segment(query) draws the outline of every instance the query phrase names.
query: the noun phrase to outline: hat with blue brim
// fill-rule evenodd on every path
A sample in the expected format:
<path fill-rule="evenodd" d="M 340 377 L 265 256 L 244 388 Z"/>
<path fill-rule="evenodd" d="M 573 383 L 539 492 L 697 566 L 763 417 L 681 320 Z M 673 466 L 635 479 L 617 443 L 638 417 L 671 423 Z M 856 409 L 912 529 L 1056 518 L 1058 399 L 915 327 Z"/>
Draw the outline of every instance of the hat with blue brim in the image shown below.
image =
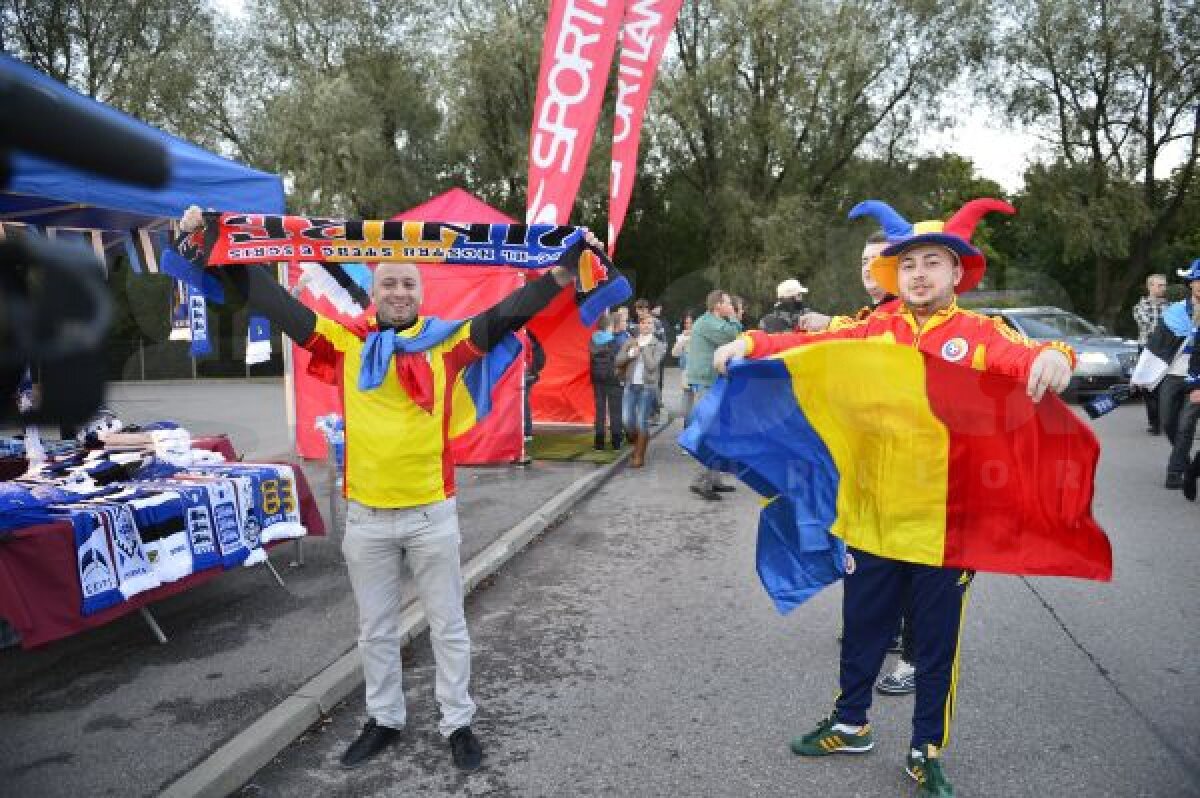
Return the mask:
<path fill-rule="evenodd" d="M 1008 203 L 998 199 L 980 198 L 968 202 L 956 213 L 944 222 L 936 219 L 912 224 L 883 201 L 869 200 L 858 203 L 849 213 L 849 218 L 854 219 L 869 215 L 880 223 L 888 240 L 887 246 L 870 264 L 872 277 L 888 293 L 899 295 L 897 274 L 899 257 L 906 250 L 923 245 L 940 246 L 953 252 L 962 266 L 963 276 L 955 288 L 956 293 L 963 293 L 976 287 L 982 279 L 986 270 L 986 261 L 982 252 L 970 243 L 970 239 L 979 221 L 989 212 L 1015 214 L 1016 210 Z"/>
<path fill-rule="evenodd" d="M 1193 281 L 1200 280 L 1200 258 L 1193 260 L 1189 267 L 1185 269 L 1180 269 L 1175 273 L 1185 281 L 1189 283 Z"/>

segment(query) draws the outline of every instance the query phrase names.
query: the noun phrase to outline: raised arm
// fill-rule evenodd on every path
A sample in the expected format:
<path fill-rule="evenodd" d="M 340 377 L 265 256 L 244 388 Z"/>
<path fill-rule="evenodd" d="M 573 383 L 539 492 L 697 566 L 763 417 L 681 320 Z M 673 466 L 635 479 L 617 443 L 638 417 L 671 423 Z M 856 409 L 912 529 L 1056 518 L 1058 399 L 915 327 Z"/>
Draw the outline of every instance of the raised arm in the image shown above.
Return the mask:
<path fill-rule="evenodd" d="M 265 266 L 257 265 L 248 265 L 217 270 L 226 290 L 233 289 L 251 309 L 265 317 L 298 344 L 303 345 L 310 339 L 316 329 L 317 315 L 285 290 Z M 180 221 L 181 236 L 175 241 L 175 247 L 186 255 L 187 240 L 204 226 L 203 217 L 199 206 L 190 206 Z"/>
<path fill-rule="evenodd" d="M 471 318 L 470 341 L 481 352 L 490 351 L 508 334 L 526 325 L 533 316 L 544 309 L 561 293 L 562 289 L 573 283 L 578 273 L 580 257 L 587 245 L 598 251 L 603 251 L 603 244 L 591 233 L 587 231 L 585 239 L 566 251 L 558 263 L 545 274 L 509 295 L 495 305 Z"/>

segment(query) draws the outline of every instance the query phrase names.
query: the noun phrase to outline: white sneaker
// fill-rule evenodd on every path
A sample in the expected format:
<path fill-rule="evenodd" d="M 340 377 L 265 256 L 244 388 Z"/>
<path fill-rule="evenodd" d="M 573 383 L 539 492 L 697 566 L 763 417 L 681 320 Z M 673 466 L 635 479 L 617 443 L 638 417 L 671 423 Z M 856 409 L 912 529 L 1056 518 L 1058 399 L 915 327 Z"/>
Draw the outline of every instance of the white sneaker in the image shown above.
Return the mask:
<path fill-rule="evenodd" d="M 906 695 L 915 692 L 915 667 L 904 660 L 900 660 L 891 673 L 887 674 L 880 678 L 876 684 L 877 691 L 885 695 Z"/>

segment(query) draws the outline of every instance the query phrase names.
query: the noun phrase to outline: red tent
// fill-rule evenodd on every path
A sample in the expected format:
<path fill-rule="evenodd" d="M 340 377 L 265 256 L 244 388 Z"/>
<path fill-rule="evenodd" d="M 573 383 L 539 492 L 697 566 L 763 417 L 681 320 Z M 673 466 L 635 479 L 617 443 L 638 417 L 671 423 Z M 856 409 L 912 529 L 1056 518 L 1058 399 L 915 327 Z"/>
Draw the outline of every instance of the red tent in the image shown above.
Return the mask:
<path fill-rule="evenodd" d="M 424 288 L 423 313 L 444 318 L 465 318 L 491 305 L 521 285 L 524 277 L 520 270 L 508 268 L 459 266 L 451 267 L 420 265 Z M 504 376 L 495 391 L 492 412 L 486 420 L 454 443 L 456 461 L 464 464 L 505 463 L 520 459 L 523 452 L 523 416 L 522 412 L 523 362 L 518 361 Z M 342 412 L 340 390 L 308 376 L 308 353 L 293 346 L 296 411 L 296 441 L 298 454 L 307 458 L 323 458 L 326 454 L 325 440 L 314 428 L 316 418 L 327 413 Z M 453 189 L 393 218 L 509 223 L 513 220 L 461 189 Z M 307 291 L 301 298 L 320 313 L 336 318 L 344 318 L 328 301 L 314 299 Z M 293 286 L 299 277 L 299 269 L 293 265 L 288 284 Z"/>

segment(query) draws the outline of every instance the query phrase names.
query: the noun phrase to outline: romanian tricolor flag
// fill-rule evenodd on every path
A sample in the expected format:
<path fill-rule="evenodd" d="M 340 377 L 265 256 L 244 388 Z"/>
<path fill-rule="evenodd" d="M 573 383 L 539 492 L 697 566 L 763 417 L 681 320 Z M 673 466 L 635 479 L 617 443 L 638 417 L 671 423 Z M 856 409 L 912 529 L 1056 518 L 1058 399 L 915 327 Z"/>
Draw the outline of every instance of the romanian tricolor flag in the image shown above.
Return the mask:
<path fill-rule="evenodd" d="M 1055 395 L 1033 404 L 1020 381 L 981 372 L 887 342 L 829 341 L 795 349 L 775 358 L 740 363 L 704 397 L 679 442 L 707 466 L 733 473 L 767 500 L 760 522 L 757 562 L 760 577 L 781 612 L 787 612 L 844 574 L 846 544 L 882 557 L 921 564 L 1016 574 L 1069 576 L 1108 581 L 1112 573 L 1110 542 L 1090 514 L 1099 444 L 1089 428 Z"/>

